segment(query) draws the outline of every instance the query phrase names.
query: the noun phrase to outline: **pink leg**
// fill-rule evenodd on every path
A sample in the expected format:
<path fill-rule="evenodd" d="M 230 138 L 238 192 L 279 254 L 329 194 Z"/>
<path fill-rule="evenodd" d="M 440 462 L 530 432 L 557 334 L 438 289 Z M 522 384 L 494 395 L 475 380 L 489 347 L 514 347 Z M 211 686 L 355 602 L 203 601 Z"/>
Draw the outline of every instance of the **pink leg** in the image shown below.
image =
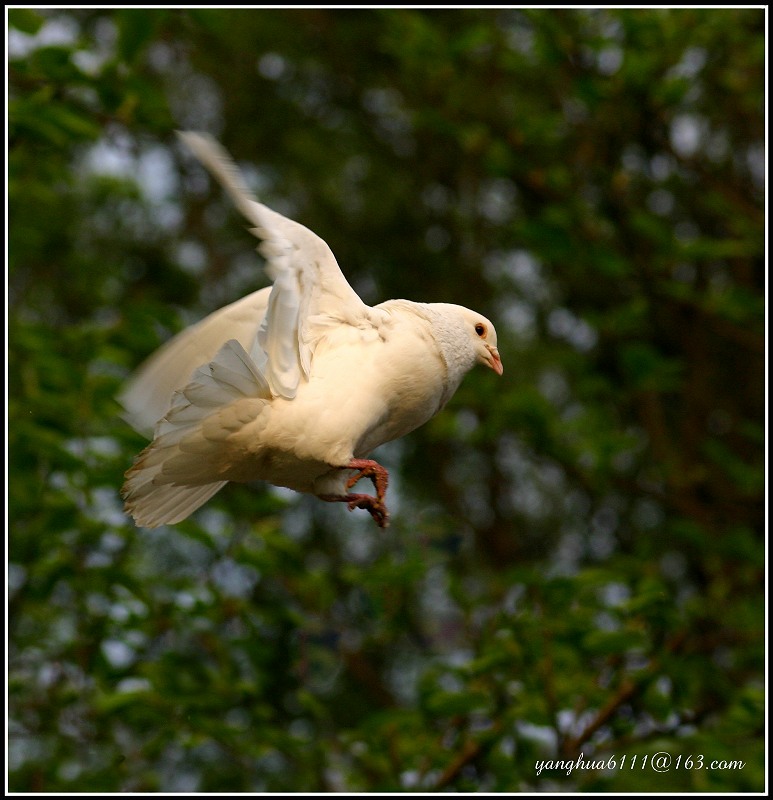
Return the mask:
<path fill-rule="evenodd" d="M 388 483 L 388 471 L 375 461 L 364 459 L 353 459 L 346 465 L 337 469 L 353 469 L 359 471 L 355 475 L 348 479 L 345 485 L 347 490 L 351 489 L 361 478 L 366 477 L 371 479 L 376 490 L 376 497 L 365 494 L 351 493 L 344 495 L 320 495 L 320 499 L 332 502 L 346 502 L 349 509 L 360 508 L 366 509 L 371 515 L 376 523 L 383 528 L 388 526 L 389 514 L 384 499 Z"/>

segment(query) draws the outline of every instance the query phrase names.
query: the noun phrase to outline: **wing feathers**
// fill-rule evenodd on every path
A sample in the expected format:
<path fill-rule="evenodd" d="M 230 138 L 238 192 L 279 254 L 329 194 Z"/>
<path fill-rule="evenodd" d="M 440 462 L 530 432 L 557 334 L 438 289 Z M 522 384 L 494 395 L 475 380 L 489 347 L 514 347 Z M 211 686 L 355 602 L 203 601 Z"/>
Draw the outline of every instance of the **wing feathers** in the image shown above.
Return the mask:
<path fill-rule="evenodd" d="M 248 352 L 255 346 L 257 332 L 265 316 L 270 291 L 269 286 L 251 294 L 211 314 L 197 324 L 186 329 L 170 340 L 146 361 L 129 380 L 118 399 L 126 410 L 126 418 L 134 428 L 150 437 L 157 422 L 168 411 L 173 393 L 188 383 L 197 367 L 214 358 L 217 352 L 228 339 L 236 339 Z"/>
<path fill-rule="evenodd" d="M 306 227 L 271 210 L 252 197 L 241 174 L 223 147 L 208 135 L 191 132 L 179 132 L 180 138 L 221 183 L 243 215 L 252 223 L 251 232 L 262 240 L 259 250 L 266 259 L 266 272 L 274 282 L 271 292 L 265 319 L 258 332 L 256 346 L 250 350 L 255 362 L 267 380 L 273 394 L 289 399 L 295 396 L 300 380 L 308 377 L 315 346 L 325 329 L 315 330 L 309 320 L 320 313 L 346 324 L 359 324 L 369 319 L 369 310 L 348 284 L 327 244 Z"/>
<path fill-rule="evenodd" d="M 173 523 L 186 517 L 218 491 L 224 484 L 222 477 L 232 464 L 228 452 L 222 445 L 232 432 L 254 420 L 271 397 L 269 386 L 240 343 L 229 339 L 212 361 L 196 370 L 189 385 L 174 394 L 170 410 L 157 426 L 155 440 L 141 453 L 133 467 L 127 472 L 123 492 L 127 510 L 138 524 L 148 527 Z"/>
<path fill-rule="evenodd" d="M 178 136 L 217 179 L 228 192 L 237 208 L 257 225 L 261 224 L 260 216 L 254 207 L 257 203 L 251 199 L 249 190 L 244 182 L 242 175 L 233 162 L 228 153 L 215 139 L 207 135 L 191 132 L 177 131 Z"/>

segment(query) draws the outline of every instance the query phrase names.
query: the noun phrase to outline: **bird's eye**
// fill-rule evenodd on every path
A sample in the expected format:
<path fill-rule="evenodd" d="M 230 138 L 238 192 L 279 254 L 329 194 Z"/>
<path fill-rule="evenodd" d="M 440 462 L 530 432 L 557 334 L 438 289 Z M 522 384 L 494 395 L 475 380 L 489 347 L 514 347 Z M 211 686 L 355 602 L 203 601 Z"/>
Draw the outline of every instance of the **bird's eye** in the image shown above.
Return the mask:
<path fill-rule="evenodd" d="M 476 324 L 474 329 L 477 335 L 481 337 L 481 338 L 485 338 L 486 334 L 486 326 L 481 323 Z"/>

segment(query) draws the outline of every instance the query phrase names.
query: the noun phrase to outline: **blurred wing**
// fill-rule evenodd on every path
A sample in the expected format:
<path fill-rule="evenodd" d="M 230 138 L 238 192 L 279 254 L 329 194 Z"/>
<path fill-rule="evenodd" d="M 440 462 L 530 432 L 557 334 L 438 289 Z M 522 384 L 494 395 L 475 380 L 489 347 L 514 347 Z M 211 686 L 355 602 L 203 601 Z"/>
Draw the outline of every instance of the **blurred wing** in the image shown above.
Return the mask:
<path fill-rule="evenodd" d="M 224 344 L 231 339 L 237 340 L 248 353 L 253 349 L 258 331 L 265 318 L 271 286 L 251 294 L 211 314 L 198 323 L 180 332 L 145 361 L 129 380 L 118 399 L 126 410 L 125 418 L 138 431 L 152 438 L 154 427 L 169 409 L 173 393 L 187 385 L 196 369 L 212 360 Z"/>
<path fill-rule="evenodd" d="M 239 210 L 255 226 L 250 231 L 263 241 L 258 251 L 267 259 L 266 271 L 274 282 L 268 301 L 267 313 L 250 353 L 258 369 L 265 377 L 273 394 L 287 398 L 294 398 L 301 378 L 308 378 L 315 345 L 331 324 L 344 324 L 366 328 L 371 322 L 371 309 L 363 303 L 345 279 L 328 245 L 318 236 L 303 226 L 271 210 L 252 197 L 235 165 L 225 150 L 209 136 L 190 132 L 182 132 L 178 135 L 227 190 Z"/>

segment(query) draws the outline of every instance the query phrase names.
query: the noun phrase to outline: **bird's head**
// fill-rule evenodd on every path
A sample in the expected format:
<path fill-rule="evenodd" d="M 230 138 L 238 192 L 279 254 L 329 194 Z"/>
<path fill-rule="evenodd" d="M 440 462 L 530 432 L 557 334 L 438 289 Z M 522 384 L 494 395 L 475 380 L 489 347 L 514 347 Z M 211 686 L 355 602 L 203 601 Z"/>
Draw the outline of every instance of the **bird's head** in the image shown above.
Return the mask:
<path fill-rule="evenodd" d="M 470 369 L 477 363 L 482 364 L 492 369 L 500 376 L 503 372 L 503 367 L 497 346 L 497 335 L 493 324 L 484 316 L 475 311 L 456 304 L 436 303 L 425 306 L 435 313 L 434 326 L 448 361 L 456 362 L 463 373 Z"/>
<path fill-rule="evenodd" d="M 476 357 L 476 362 L 487 366 L 501 376 L 503 372 L 503 367 L 497 346 L 497 335 L 494 326 L 486 317 L 472 310 L 459 306 L 460 311 L 464 319 L 465 328 L 471 340 Z"/>

